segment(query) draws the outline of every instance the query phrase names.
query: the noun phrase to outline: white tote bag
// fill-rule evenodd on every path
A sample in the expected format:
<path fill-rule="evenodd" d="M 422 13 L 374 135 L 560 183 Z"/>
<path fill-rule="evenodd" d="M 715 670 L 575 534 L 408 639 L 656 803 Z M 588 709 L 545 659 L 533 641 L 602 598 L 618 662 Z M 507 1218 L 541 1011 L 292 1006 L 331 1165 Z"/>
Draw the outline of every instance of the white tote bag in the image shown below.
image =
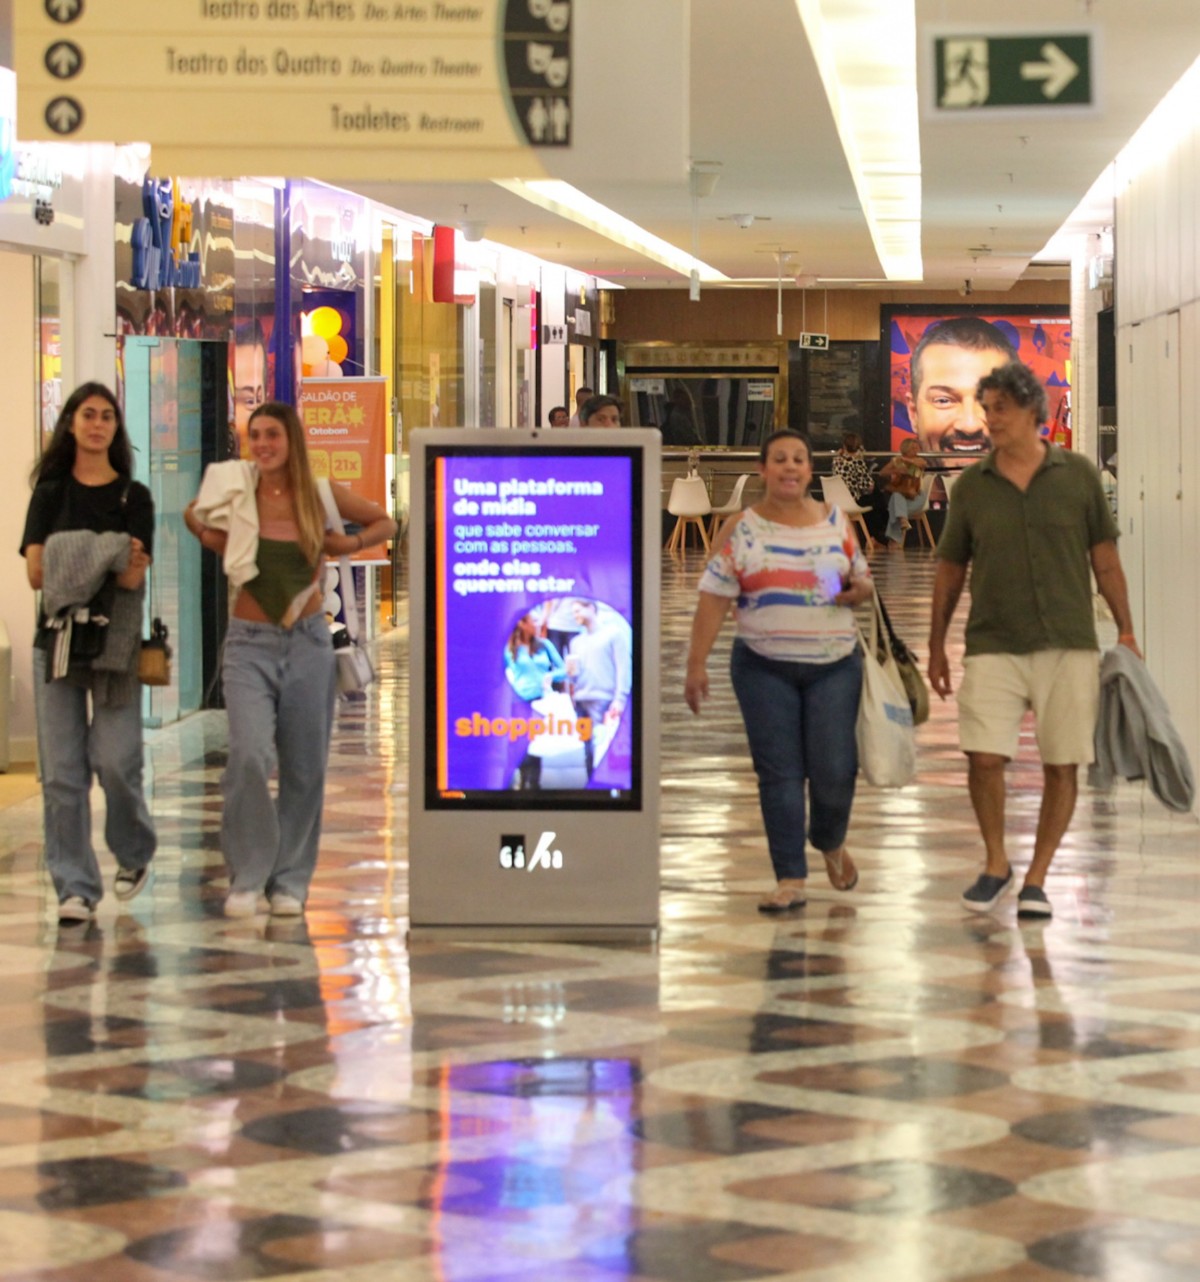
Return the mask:
<path fill-rule="evenodd" d="M 860 769 L 868 783 L 880 787 L 902 787 L 912 781 L 916 772 L 916 753 L 912 710 L 890 646 L 884 642 L 878 599 L 873 597 L 869 628 L 860 627 L 860 642 L 864 659 L 862 692 L 856 728 L 856 736 Z"/>
<path fill-rule="evenodd" d="M 340 694 L 350 694 L 364 690 L 375 680 L 375 671 L 368 652 L 358 644 L 357 609 L 352 568 L 348 557 L 342 555 L 339 559 L 339 585 L 346 628 L 334 636 L 335 654 L 337 662 L 337 689 Z M 317 486 L 327 517 L 327 527 L 344 534 L 344 524 L 334 498 L 330 482 L 324 478 L 318 478 Z"/>

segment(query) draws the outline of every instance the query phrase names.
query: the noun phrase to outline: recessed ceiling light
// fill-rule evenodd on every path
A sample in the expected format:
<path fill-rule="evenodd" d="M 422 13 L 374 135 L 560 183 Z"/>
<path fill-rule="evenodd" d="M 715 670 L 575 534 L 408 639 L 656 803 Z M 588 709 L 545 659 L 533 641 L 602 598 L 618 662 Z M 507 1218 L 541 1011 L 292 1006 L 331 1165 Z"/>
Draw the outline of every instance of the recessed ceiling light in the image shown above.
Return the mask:
<path fill-rule="evenodd" d="M 556 180 L 539 180 L 497 179 L 496 185 L 546 210 L 595 232 L 689 278 L 693 270 L 698 272 L 702 281 L 710 283 L 728 281 L 729 277 L 708 264 L 651 233 L 567 183 Z"/>
<path fill-rule="evenodd" d="M 916 29 L 915 0 L 857 0 L 853 5 L 833 0 L 795 0 L 819 71 L 880 264 L 888 280 L 920 280 L 924 277 L 921 253 L 921 169 L 916 68 Z M 886 109 L 881 108 L 881 97 L 886 98 Z"/>

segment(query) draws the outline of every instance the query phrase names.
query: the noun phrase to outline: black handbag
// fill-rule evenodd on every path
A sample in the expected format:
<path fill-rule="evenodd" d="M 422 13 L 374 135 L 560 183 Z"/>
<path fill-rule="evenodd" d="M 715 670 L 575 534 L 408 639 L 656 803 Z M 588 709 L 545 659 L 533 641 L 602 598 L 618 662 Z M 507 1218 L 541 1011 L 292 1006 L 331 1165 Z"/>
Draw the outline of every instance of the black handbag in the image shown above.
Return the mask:
<path fill-rule="evenodd" d="M 108 630 L 115 593 L 115 582 L 111 578 L 86 605 L 68 607 L 45 619 L 35 638 L 35 646 L 48 653 L 44 667 L 46 682 L 66 676 L 73 666 L 89 666 L 103 654 L 108 636 Z"/>
<path fill-rule="evenodd" d="M 876 594 L 888 638 L 888 644 L 898 669 L 913 716 L 914 725 L 920 725 L 928 720 L 930 713 L 930 699 L 928 687 L 915 657 L 895 631 L 883 601 Z"/>

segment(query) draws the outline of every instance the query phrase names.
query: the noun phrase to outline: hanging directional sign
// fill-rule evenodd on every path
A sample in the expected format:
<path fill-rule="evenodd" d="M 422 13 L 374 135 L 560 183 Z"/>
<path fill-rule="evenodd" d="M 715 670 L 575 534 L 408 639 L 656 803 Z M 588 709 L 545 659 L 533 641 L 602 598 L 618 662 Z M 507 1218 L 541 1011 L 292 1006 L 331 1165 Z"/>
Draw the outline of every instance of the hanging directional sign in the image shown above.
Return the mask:
<path fill-rule="evenodd" d="M 572 0 L 189 0 L 15 0 L 13 21 L 18 79 L 18 134 L 24 140 L 149 141 L 158 166 L 213 173 L 216 155 L 229 173 L 297 171 L 336 178 L 408 175 L 430 177 L 546 176 L 538 152 L 571 147 L 575 136 L 572 47 Z"/>
<path fill-rule="evenodd" d="M 1085 108 L 1094 105 L 1092 32 L 1076 32 L 1053 34 L 945 34 L 934 37 L 932 85 L 935 93 L 934 108 L 939 112 L 966 112 L 994 109 L 1038 110 L 1061 108 Z"/>
<path fill-rule="evenodd" d="M 799 339 L 799 348 L 814 350 L 828 350 L 830 343 L 828 334 L 809 332 L 801 332 Z"/>

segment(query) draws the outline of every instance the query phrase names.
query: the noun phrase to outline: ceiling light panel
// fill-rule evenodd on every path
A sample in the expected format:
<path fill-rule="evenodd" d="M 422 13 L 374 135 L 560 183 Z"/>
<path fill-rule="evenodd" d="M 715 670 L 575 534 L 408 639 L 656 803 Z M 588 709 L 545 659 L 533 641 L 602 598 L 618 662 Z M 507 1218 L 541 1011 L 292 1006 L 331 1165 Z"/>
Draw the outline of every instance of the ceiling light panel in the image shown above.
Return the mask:
<path fill-rule="evenodd" d="M 917 83 L 915 0 L 794 0 L 812 48 L 848 164 L 883 272 L 888 280 L 921 280 L 924 274 L 921 253 L 921 175 Z"/>
<path fill-rule="evenodd" d="M 725 274 L 648 231 L 565 182 L 554 180 L 527 181 L 514 179 L 495 180 L 498 186 L 556 215 L 567 219 L 687 277 L 696 270 L 701 281 L 708 283 L 725 282 L 729 279 Z"/>

